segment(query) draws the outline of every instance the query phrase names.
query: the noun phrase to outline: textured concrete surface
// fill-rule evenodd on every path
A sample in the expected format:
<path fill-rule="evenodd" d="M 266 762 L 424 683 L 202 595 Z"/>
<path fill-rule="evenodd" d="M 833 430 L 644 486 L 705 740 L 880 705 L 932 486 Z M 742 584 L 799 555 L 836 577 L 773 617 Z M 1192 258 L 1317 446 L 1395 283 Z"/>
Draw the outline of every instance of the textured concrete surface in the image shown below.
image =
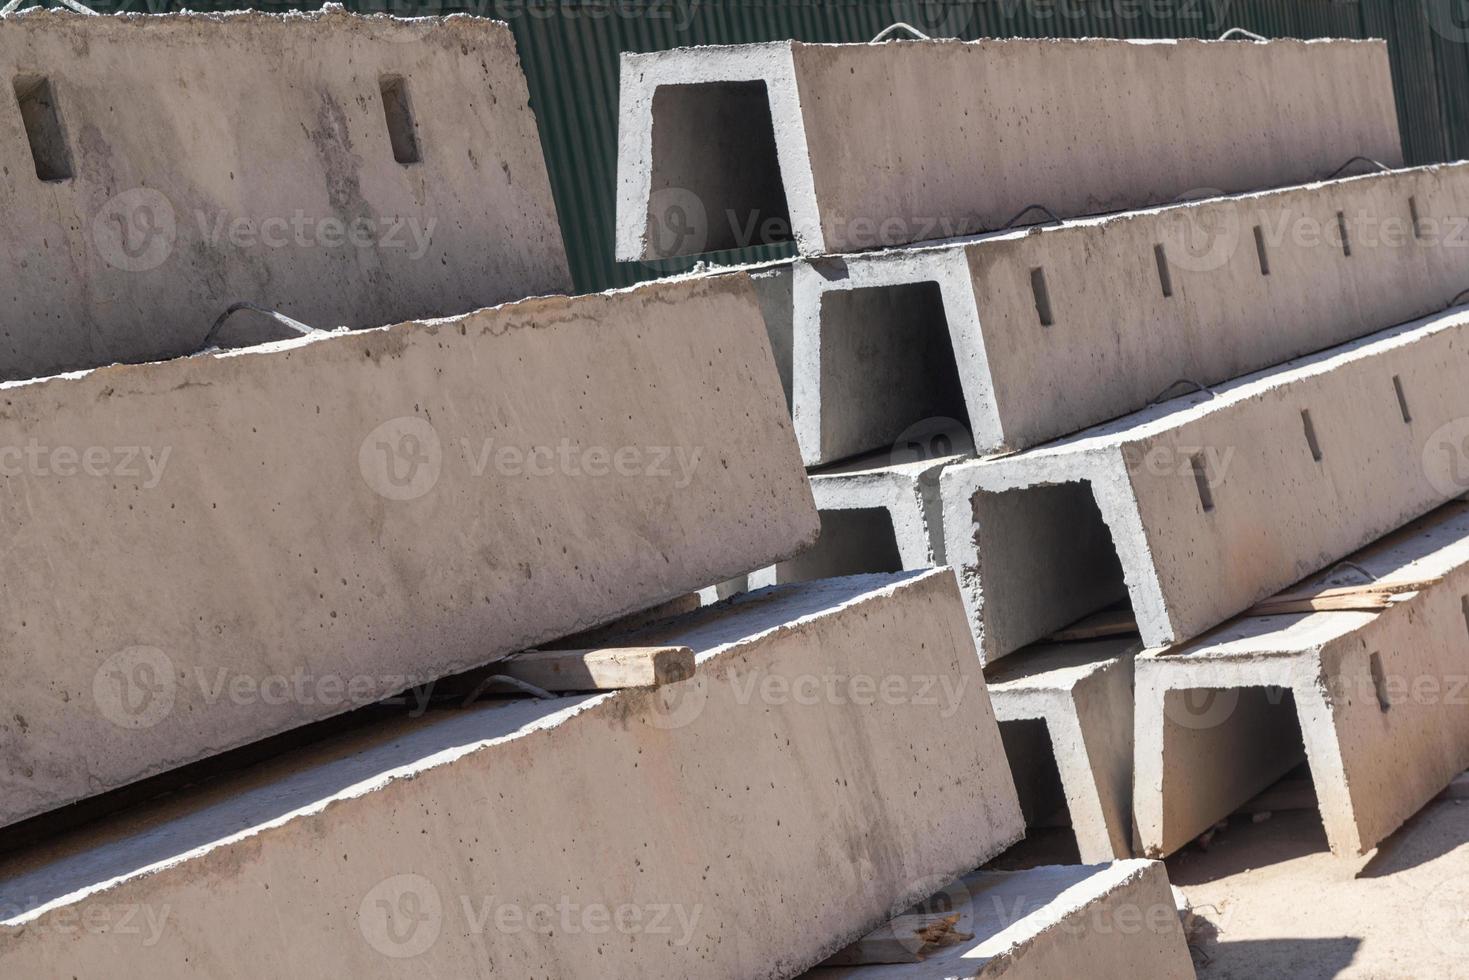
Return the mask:
<path fill-rule="evenodd" d="M 0 387 L 0 534 L 16 573 L 0 583 L 0 684 L 6 691 L 0 719 L 0 824 L 12 821 L 607 621 L 787 557 L 812 543 L 819 527 L 752 285 L 743 276 L 651 284 L 615 293 L 530 300 L 461 317 L 330 335 L 156 364 L 117 367 Z"/>
<path fill-rule="evenodd" d="M 1265 977 L 1298 980 L 1469 980 L 1469 803 L 1459 800 L 1432 804 L 1385 842 L 1371 859 L 1344 860 L 1329 853 L 1318 816 L 1312 811 L 1277 812 L 1266 822 L 1234 821 L 1216 839 L 1207 853 L 1192 848 L 1168 861 L 1170 878 L 1187 894 L 1202 922 L 1192 935 L 1200 980 L 1258 980 Z"/>
<path fill-rule="evenodd" d="M 1469 164 L 1383 173 L 877 252 L 797 261 L 793 282 L 794 420 L 808 467 L 891 445 L 903 430 L 932 416 L 963 420 L 980 452 L 1027 448 L 1142 408 L 1165 393 L 1182 394 L 1191 382 L 1210 386 L 1440 310 L 1468 283 Z"/>
<path fill-rule="evenodd" d="M 0 294 L 0 379 L 32 377 L 111 363 L 162 359 L 197 351 L 215 319 L 236 301 L 251 301 L 320 328 L 373 327 L 417 317 L 457 314 L 532 295 L 571 291 L 571 282 L 536 125 L 511 33 L 504 23 L 467 17 L 411 20 L 353 16 L 337 11 L 282 16 L 253 13 L 94 17 L 38 9 L 0 21 L 0 74 L 8 84 L 0 105 L 0 266 L 9 271 Z M 61 170 L 42 180 L 28 140 L 22 92 L 51 107 L 35 130 L 42 147 L 58 144 Z M 220 334 L 223 344 L 283 335 L 278 327 L 242 312 Z M 417 162 L 399 163 L 387 109 L 406 105 L 405 133 Z"/>
<path fill-rule="evenodd" d="M 1263 44 L 1188 40 L 1012 39 L 827 45 L 783 42 L 623 55 L 620 94 L 617 258 L 627 260 L 710 251 L 746 244 L 793 239 L 802 254 L 839 253 L 998 229 L 1032 203 L 1066 217 L 1165 203 L 1202 187 L 1237 193 L 1324 178 L 1358 154 L 1398 167 L 1402 157 L 1386 47 L 1382 42 L 1274 40 Z M 1262 124 L 1259 106 L 1270 105 L 1269 125 Z"/>
<path fill-rule="evenodd" d="M 950 466 L 941 477 L 947 557 L 959 575 L 987 663 L 1123 599 L 1130 599 L 1145 644 L 1158 647 L 1193 637 L 1466 491 L 1460 442 L 1469 412 L 1469 388 L 1455 369 L 1469 352 L 1469 313 L 1460 309 L 1421 320 L 1185 398 L 1177 398 L 1110 424 L 1020 454 Z"/>
<path fill-rule="evenodd" d="M 1469 518 L 1469 504 L 1457 501 L 1350 558 L 1383 586 L 1430 582 L 1379 612 L 1338 611 L 1238 619 L 1192 643 L 1169 651 L 1149 651 L 1137 660 L 1136 743 L 1136 814 L 1140 842 L 1150 856 L 1172 854 L 1275 781 L 1304 757 L 1308 759 L 1326 835 L 1334 852 L 1353 856 L 1373 849 L 1469 766 Z M 1346 567 L 1311 584 L 1359 584 L 1365 578 L 1356 568 Z"/>
<path fill-rule="evenodd" d="M 803 980 L 957 980 L 980 977 L 1032 980 L 1084 977 L 1099 980 L 1192 980 L 1195 975 L 1164 865 L 1159 862 L 1128 860 L 1109 864 L 1041 867 L 1019 871 L 979 871 L 953 883 L 917 909 L 942 914 L 958 914 L 954 929 L 974 938 L 927 953 L 924 962 L 850 967 L 824 967 L 805 974 Z"/>
<path fill-rule="evenodd" d="M 660 689 L 484 706 L 407 720 L 302 752 L 10 857 L 0 864 L 0 970 L 6 977 L 147 975 L 153 977 L 363 976 L 733 978 L 788 977 L 808 968 L 1020 838 L 1023 825 L 955 585 L 946 572 L 851 578 L 764 591 L 635 634 L 637 641 L 687 645 L 699 654 L 696 678 Z M 65 927 L 136 908 L 138 933 Z M 860 677 L 875 679 L 875 698 L 848 684 Z"/>
<path fill-rule="evenodd" d="M 1038 786 L 1028 795 L 1033 780 L 1057 777 L 1082 862 L 1101 862 L 1132 857 L 1133 701 L 1133 655 L 1140 646 L 1133 637 L 1070 644 L 1039 645 L 997 665 L 987 674 L 992 702 L 1006 740 L 1007 756 L 1025 807 L 1029 799 L 1039 801 L 1053 797 L 1050 787 Z M 1018 722 L 1044 724 L 1047 738 L 1008 737 L 1008 730 Z M 1035 812 L 1033 805 L 1027 808 L 1028 823 L 1051 815 Z"/>

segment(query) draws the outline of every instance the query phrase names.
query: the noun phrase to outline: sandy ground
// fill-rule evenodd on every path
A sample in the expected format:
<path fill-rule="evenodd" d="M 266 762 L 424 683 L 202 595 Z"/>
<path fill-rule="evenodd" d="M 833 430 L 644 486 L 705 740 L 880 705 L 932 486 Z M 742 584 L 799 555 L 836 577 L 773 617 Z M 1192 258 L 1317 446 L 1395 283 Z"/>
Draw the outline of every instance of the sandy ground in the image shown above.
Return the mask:
<path fill-rule="evenodd" d="M 1469 980 L 1469 800 L 1442 800 L 1428 806 L 1369 857 L 1345 860 L 1330 855 L 1318 816 L 1308 809 L 1277 812 L 1259 824 L 1237 814 L 1204 852 L 1193 845 L 1168 860 L 1170 880 L 1184 891 L 1202 921 L 1191 940 L 1199 980 L 1248 980 L 1350 978 L 1357 980 Z"/>

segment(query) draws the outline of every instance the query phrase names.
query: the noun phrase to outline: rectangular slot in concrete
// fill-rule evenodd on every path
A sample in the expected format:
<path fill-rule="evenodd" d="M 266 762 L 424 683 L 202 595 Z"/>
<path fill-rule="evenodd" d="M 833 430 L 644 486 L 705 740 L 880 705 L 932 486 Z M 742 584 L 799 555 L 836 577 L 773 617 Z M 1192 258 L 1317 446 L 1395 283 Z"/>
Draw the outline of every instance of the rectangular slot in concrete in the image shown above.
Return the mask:
<path fill-rule="evenodd" d="M 1193 474 L 1201 508 L 1206 513 L 1212 512 L 1215 508 L 1213 489 L 1206 459 L 1202 454 L 1196 454 L 1190 457 L 1190 467 Z"/>
<path fill-rule="evenodd" d="M 940 283 L 925 281 L 827 292 L 821 298 L 820 341 L 821 441 L 824 459 L 835 460 L 856 456 L 895 442 L 909 427 L 936 418 L 954 419 L 967 430 L 968 418 Z"/>
<path fill-rule="evenodd" d="M 1402 421 L 1407 424 L 1411 424 L 1413 419 L 1404 385 L 1400 375 L 1394 375 L 1392 381 Z"/>
<path fill-rule="evenodd" d="M 1408 201 L 1412 231 L 1415 239 L 1422 239 L 1422 224 L 1419 210 L 1417 197 L 1414 195 L 1410 195 Z"/>
<path fill-rule="evenodd" d="M 659 87 L 652 101 L 652 161 L 657 178 L 648 205 L 648 220 L 655 233 L 659 256 L 671 256 L 783 243 L 790 240 L 791 224 L 775 141 L 767 83 L 758 80 L 713 82 Z"/>
<path fill-rule="evenodd" d="M 1338 211 L 1336 216 L 1340 245 L 1345 257 L 1351 257 L 1352 253 L 1351 243 L 1346 216 L 1344 211 Z"/>
<path fill-rule="evenodd" d="M 1049 291 L 1043 268 L 1038 267 L 1031 270 L 1030 277 L 1036 312 L 1041 326 L 1048 327 L 1054 325 L 1054 317 L 1051 304 Z"/>
<path fill-rule="evenodd" d="M 1172 279 L 1165 247 L 1162 243 L 1156 243 L 1154 247 L 1154 255 L 1161 292 L 1165 298 L 1171 298 L 1173 294 L 1173 288 Z"/>
<path fill-rule="evenodd" d="M 1259 270 L 1262 276 L 1270 276 L 1270 264 L 1264 232 L 1262 226 L 1256 225 L 1253 230 L 1256 253 Z"/>
<path fill-rule="evenodd" d="M 1324 458 L 1316 428 L 1309 409 L 1303 409 L 1301 413 L 1304 435 L 1310 452 L 1314 461 L 1321 462 Z"/>
<path fill-rule="evenodd" d="M 380 81 L 380 93 L 383 104 L 386 124 L 394 157 L 399 164 L 408 165 L 422 162 L 416 124 L 406 79 L 401 76 L 385 76 Z"/>
<path fill-rule="evenodd" d="M 34 164 L 37 178 L 47 182 L 63 181 L 73 177 L 71 158 L 52 83 L 48 77 L 21 75 L 14 80 L 14 90 Z"/>

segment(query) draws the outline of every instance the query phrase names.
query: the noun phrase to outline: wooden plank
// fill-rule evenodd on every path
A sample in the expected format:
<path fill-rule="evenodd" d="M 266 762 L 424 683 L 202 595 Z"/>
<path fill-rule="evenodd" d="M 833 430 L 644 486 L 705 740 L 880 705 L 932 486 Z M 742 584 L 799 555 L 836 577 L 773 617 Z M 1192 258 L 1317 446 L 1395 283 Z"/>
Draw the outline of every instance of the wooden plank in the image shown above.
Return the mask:
<path fill-rule="evenodd" d="M 1238 616 L 1244 618 L 1335 611 L 1380 611 L 1407 596 L 1437 583 L 1441 579 L 1426 579 L 1408 582 L 1383 584 L 1374 582 L 1353 586 L 1283 592 L 1261 602 Z M 1130 609 L 1109 609 L 1089 616 L 1051 635 L 1047 642 L 1078 642 L 1139 633 L 1135 617 Z"/>
<path fill-rule="evenodd" d="M 658 687 L 693 677 L 696 657 L 690 648 L 678 646 L 657 646 L 568 650 L 532 650 L 516 654 L 492 664 L 489 669 L 491 673 L 506 675 L 554 693 L 613 690 L 636 687 Z"/>

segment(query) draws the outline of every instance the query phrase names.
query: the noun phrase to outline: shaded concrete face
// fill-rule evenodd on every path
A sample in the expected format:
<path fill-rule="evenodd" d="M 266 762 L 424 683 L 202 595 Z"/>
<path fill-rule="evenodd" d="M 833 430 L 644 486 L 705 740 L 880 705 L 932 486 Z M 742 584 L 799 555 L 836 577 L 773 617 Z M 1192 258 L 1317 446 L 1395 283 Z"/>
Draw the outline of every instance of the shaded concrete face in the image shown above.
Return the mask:
<path fill-rule="evenodd" d="M 1082 643 L 1037 645 L 991 669 L 988 678 L 996 716 L 1001 724 L 1007 756 L 1024 804 L 1028 826 L 1056 826 L 1058 815 L 1073 831 L 1082 862 L 1103 861 L 1132 856 L 1133 700 L 1133 655 L 1138 647 L 1134 638 L 1126 637 Z"/>
<path fill-rule="evenodd" d="M 730 227 L 747 227 L 784 210 L 801 254 L 841 253 L 998 229 L 1029 204 L 1041 203 L 1063 218 L 1170 202 L 1204 187 L 1237 193 L 1321 179 L 1358 154 L 1399 166 L 1402 156 L 1386 48 L 1381 42 L 1275 40 L 1265 43 L 1046 39 L 830 44 L 787 42 L 624 55 L 621 73 L 617 257 L 627 261 L 699 252 L 726 244 Z M 662 87 L 676 87 L 675 103 L 702 88 L 706 109 L 665 142 L 657 130 L 679 114 L 658 114 Z M 755 101 L 750 82 L 765 85 L 766 106 L 750 105 L 747 121 L 711 138 L 710 115 L 731 100 Z M 707 225 L 696 235 L 663 236 L 659 229 L 674 197 L 694 203 Z M 727 175 L 753 158 L 764 161 L 757 176 L 737 185 Z M 763 126 L 768 112 L 780 191 L 771 179 Z M 760 130 L 731 147 L 733 157 L 705 151 L 758 125 Z M 1259 125 L 1258 105 L 1272 106 L 1271 126 Z M 768 197 L 750 200 L 756 187 L 768 189 Z M 854 131 L 880 135 L 853 140 Z"/>
<path fill-rule="evenodd" d="M 811 475 L 811 487 L 822 521 L 821 534 L 813 548 L 779 565 L 751 575 L 749 585 L 804 581 L 830 576 L 928 568 L 945 565 L 938 478 L 945 467 L 966 457 L 948 456 L 902 461 L 903 452 L 861 458 Z M 914 456 L 925 452 L 928 446 L 913 446 Z"/>
<path fill-rule="evenodd" d="M 1137 661 L 1136 817 L 1140 840 L 1149 855 L 1170 854 L 1275 781 L 1304 757 L 1308 760 L 1330 849 L 1340 855 L 1357 855 L 1373 849 L 1469 765 L 1469 599 L 1469 508 L 1456 502 L 1350 557 L 1383 585 L 1422 583 L 1385 609 L 1242 618 L 1174 651 L 1151 651 Z M 1344 585 L 1364 580 L 1345 569 L 1310 584 Z"/>
<path fill-rule="evenodd" d="M 1442 309 L 1469 282 L 1469 164 L 1384 173 L 866 254 L 797 261 L 792 313 L 797 354 L 794 412 L 807 466 L 890 445 L 896 432 L 937 414 L 964 421 L 980 452 L 1028 448 L 1142 408 L 1161 397 L 1224 381 Z"/>
<path fill-rule="evenodd" d="M 1192 637 L 1464 492 L 1469 477 L 1455 469 L 1460 427 L 1469 416 L 1469 389 L 1449 366 L 1469 358 L 1469 315 L 1455 311 L 1396 327 L 1352 344 L 1196 395 L 1170 402 L 1023 454 L 951 466 L 942 477 L 948 559 L 958 572 L 988 663 L 1102 608 L 1108 595 L 1078 596 L 1077 559 L 1060 545 L 1076 524 L 1078 508 L 1054 501 L 1057 486 L 1084 484 L 1105 524 L 1145 644 L 1159 647 Z"/>
<path fill-rule="evenodd" d="M 695 678 L 666 688 L 433 713 L 285 757 L 217 785 L 184 792 L 124 821 L 107 823 L 0 863 L 0 968 L 6 976 L 114 975 L 256 977 L 264 970 L 299 975 L 518 977 L 790 977 L 808 968 L 1019 839 L 1023 826 L 957 593 L 949 575 L 933 573 L 843 580 L 761 592 L 636 634 L 640 642 L 678 642 L 699 654 Z M 805 678 L 847 679 L 900 677 L 911 696 L 914 678 L 934 678 L 944 703 L 886 696 L 806 696 Z M 63 922 L 125 904 L 167 915 L 156 933 L 62 931 Z M 963 786 L 962 805 L 945 799 Z"/>
<path fill-rule="evenodd" d="M 0 196 L 7 219 L 0 237 L 0 264 L 14 270 L 0 302 L 0 380 L 31 377 L 111 363 L 162 359 L 197 351 L 215 319 L 233 302 L 252 301 L 319 328 L 380 326 L 414 317 L 454 315 L 531 295 L 571 291 L 571 282 L 533 114 L 511 34 L 503 23 L 467 17 L 407 21 L 342 13 L 90 17 L 34 10 L 0 22 Z M 279 328 L 239 313 L 218 338 L 224 347 L 281 336 Z"/>
<path fill-rule="evenodd" d="M 751 285 L 743 275 L 651 284 L 615 293 L 530 300 L 469 315 L 5 386 L 0 432 L 0 526 L 15 568 L 0 607 L 1 682 L 6 690 L 0 824 L 375 700 L 449 673 L 601 623 L 796 554 L 816 539 L 818 520 Z"/>
<path fill-rule="evenodd" d="M 1065 977 L 1129 980 L 1140 977 L 1191 980 L 1195 975 L 1165 867 L 1160 862 L 1127 860 L 1108 864 L 1040 867 L 1021 871 L 978 871 L 952 883 L 912 911 L 916 914 L 957 915 L 956 931 L 974 938 L 925 952 L 923 962 L 849 967 L 823 967 L 803 975 L 803 980 L 945 980 L 957 977 L 1005 978 L 1009 980 L 1054 980 Z"/>

